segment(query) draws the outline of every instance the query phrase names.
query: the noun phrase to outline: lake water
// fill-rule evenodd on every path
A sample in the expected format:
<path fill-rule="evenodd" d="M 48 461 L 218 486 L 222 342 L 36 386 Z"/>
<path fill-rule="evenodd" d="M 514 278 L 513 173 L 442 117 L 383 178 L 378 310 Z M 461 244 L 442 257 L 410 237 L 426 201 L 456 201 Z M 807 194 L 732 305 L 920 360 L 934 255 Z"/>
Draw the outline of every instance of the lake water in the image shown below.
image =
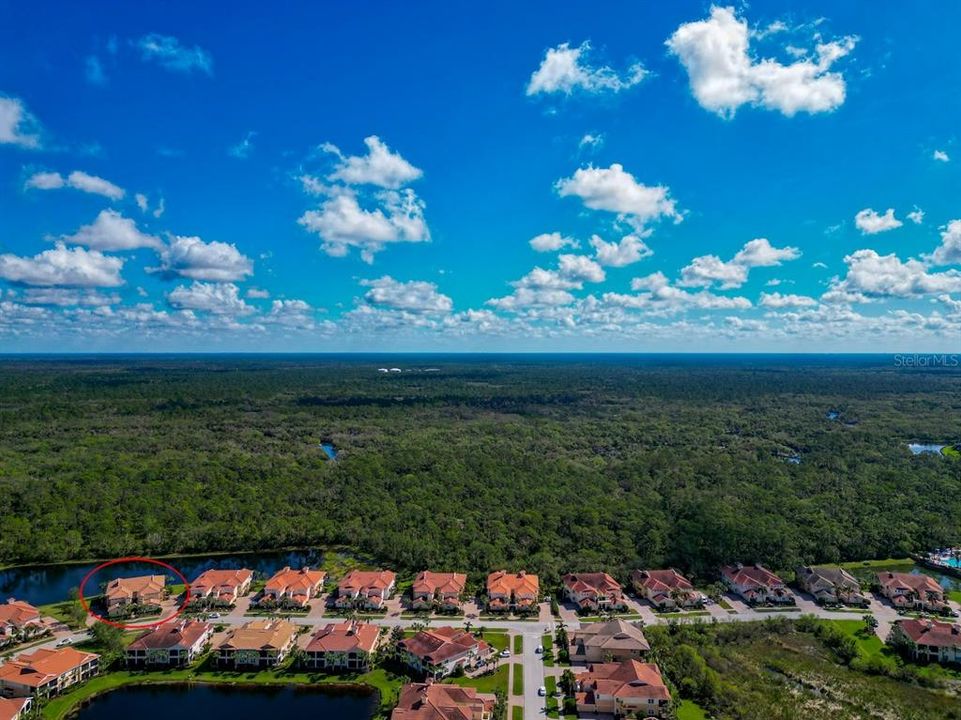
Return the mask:
<path fill-rule="evenodd" d="M 61 601 L 68 598 L 71 590 L 78 587 L 84 576 L 100 563 L 28 566 L 0 570 L 0 602 L 11 596 L 38 605 Z M 298 550 L 294 551 L 273 551 L 207 556 L 178 557 L 163 559 L 184 574 L 188 581 L 192 581 L 203 571 L 211 568 L 224 569 L 250 568 L 257 578 L 266 578 L 285 566 L 300 567 L 304 565 L 319 566 L 323 561 L 323 552 L 319 550 Z M 151 564 L 124 564 L 111 567 L 98 574 L 91 582 L 101 583 L 115 576 L 131 576 L 139 574 L 157 574 L 160 568 Z M 88 596 L 94 588 L 84 589 Z M 171 577 L 168 582 L 182 582 Z"/>
<path fill-rule="evenodd" d="M 933 444 L 909 443 L 908 446 L 909 450 L 915 455 L 926 454 L 931 454 L 940 455 L 942 450 L 946 446 L 942 444 Z"/>
<path fill-rule="evenodd" d="M 362 691 L 309 689 L 291 686 L 273 687 L 252 687 L 205 685 L 179 685 L 145 685 L 120 688 L 95 698 L 75 716 L 77 720 L 115 720 L 119 718 L 137 718 L 141 720 L 165 720 L 194 717 L 227 718 L 234 720 L 260 720 L 277 717 L 325 718 L 340 720 L 370 720 L 377 709 L 377 694 Z"/>

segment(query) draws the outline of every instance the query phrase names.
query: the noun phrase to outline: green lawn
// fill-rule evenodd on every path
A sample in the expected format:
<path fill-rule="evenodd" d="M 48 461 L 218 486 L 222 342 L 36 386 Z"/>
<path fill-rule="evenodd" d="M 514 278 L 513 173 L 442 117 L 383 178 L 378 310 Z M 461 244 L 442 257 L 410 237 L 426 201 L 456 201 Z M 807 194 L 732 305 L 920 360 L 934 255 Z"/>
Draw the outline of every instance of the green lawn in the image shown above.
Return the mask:
<path fill-rule="evenodd" d="M 945 593 L 948 599 L 955 601 L 953 602 L 961 603 L 961 590 L 949 590 Z"/>
<path fill-rule="evenodd" d="M 549 633 L 542 635 L 542 646 L 545 651 L 553 649 L 553 636 Z"/>
<path fill-rule="evenodd" d="M 345 683 L 366 685 L 377 690 L 380 694 L 382 712 L 387 713 L 396 703 L 404 678 L 391 675 L 380 669 L 358 675 L 328 675 L 317 673 L 293 672 L 281 669 L 247 672 L 204 670 L 202 663 L 190 668 L 164 671 L 138 672 L 125 671 L 111 672 L 94 678 L 76 689 L 53 699 L 43 708 L 42 717 L 48 720 L 60 720 L 67 717 L 80 703 L 99 694 L 127 685 L 194 681 L 219 684 L 273 685 Z"/>
<path fill-rule="evenodd" d="M 869 634 L 865 632 L 865 624 L 859 620 L 826 620 L 825 622 L 839 629 L 847 635 L 855 639 L 857 643 L 858 647 L 865 656 L 869 656 L 881 653 L 885 643 L 873 632 Z"/>
<path fill-rule="evenodd" d="M 909 558 L 890 558 L 879 560 L 853 561 L 836 564 L 823 565 L 819 567 L 840 567 L 849 570 L 853 570 L 865 568 L 879 567 L 906 566 L 912 566 L 916 563 Z"/>
<path fill-rule="evenodd" d="M 486 642 L 498 652 L 508 648 L 509 636 L 506 631 L 498 631 L 486 630 L 481 635 L 482 639 Z"/>
<path fill-rule="evenodd" d="M 961 457 L 961 452 L 955 446 L 949 445 L 942 448 L 941 453 L 943 456 L 948 457 L 957 458 Z"/>
<path fill-rule="evenodd" d="M 708 716 L 702 707 L 689 700 L 682 700 L 678 705 L 676 709 L 677 720 L 706 720 Z"/>
<path fill-rule="evenodd" d="M 524 720 L 523 713 L 523 707 L 517 706 L 513 706 L 511 716 L 513 720 Z"/>
<path fill-rule="evenodd" d="M 81 627 L 70 619 L 70 610 L 72 606 L 76 601 L 70 600 L 43 605 L 37 607 L 42 616 L 49 616 L 74 628 Z"/>
<path fill-rule="evenodd" d="M 519 635 L 515 635 L 513 639 L 513 651 L 515 655 L 519 655 L 523 653 L 523 636 Z"/>
<path fill-rule="evenodd" d="M 445 682 L 463 687 L 470 687 L 475 689 L 480 693 L 486 693 L 491 694 L 499 690 L 506 695 L 508 687 L 508 680 L 509 668 L 507 664 L 502 664 L 494 673 L 472 678 L 467 677 L 451 678 L 444 681 Z"/>
<path fill-rule="evenodd" d="M 524 692 L 523 671 L 523 667 L 519 664 L 515 664 L 512 682 L 512 694 L 516 696 L 523 696 Z"/>

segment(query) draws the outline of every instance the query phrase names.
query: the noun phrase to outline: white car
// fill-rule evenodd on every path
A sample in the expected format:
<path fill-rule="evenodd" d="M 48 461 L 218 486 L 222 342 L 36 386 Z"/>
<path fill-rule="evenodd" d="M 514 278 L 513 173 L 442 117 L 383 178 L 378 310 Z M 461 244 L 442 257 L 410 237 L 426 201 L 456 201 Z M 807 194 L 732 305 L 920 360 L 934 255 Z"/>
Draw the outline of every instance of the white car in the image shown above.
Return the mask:
<path fill-rule="evenodd" d="M 221 617 L 220 613 L 217 612 L 213 612 L 209 614 L 209 618 L 213 619 L 217 619 Z"/>
<path fill-rule="evenodd" d="M 70 638 L 63 638 L 56 643 L 56 647 L 61 647 L 65 646 L 70 645 L 72 641 L 71 640 Z"/>
<path fill-rule="evenodd" d="M 538 688 L 538 695 L 542 697 L 546 696 L 547 695 L 546 686 L 542 686 Z"/>
<path fill-rule="evenodd" d="M 502 658 L 508 658 L 512 655 L 508 649 L 505 649 L 500 652 L 499 656 Z"/>
<path fill-rule="evenodd" d="M 536 647 L 535 647 L 534 651 L 536 654 L 540 654 L 543 653 L 543 647 L 539 645 Z"/>

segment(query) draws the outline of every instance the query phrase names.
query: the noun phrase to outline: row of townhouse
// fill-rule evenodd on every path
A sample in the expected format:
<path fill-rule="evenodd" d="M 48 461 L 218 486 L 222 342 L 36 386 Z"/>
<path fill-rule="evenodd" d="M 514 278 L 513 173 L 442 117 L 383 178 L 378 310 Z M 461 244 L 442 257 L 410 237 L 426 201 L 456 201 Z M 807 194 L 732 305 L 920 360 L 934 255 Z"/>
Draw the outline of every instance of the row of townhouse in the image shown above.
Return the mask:
<path fill-rule="evenodd" d="M 0 666 L 0 696 L 7 698 L 21 698 L 37 696 L 46 697 L 58 694 L 75 684 L 85 681 L 99 672 L 99 656 L 93 653 L 83 652 L 71 647 L 55 649 L 43 648 L 21 654 Z"/>

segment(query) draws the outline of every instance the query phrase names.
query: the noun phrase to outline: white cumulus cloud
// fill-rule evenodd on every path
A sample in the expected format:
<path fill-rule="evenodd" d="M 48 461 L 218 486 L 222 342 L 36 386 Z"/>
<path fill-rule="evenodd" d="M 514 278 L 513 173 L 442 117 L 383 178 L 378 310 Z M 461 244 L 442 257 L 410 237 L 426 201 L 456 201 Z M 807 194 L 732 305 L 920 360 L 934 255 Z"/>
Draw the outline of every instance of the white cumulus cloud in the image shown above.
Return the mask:
<path fill-rule="evenodd" d="M 709 18 L 680 25 L 666 43 L 671 53 L 676 55 L 688 73 L 692 93 L 701 106 L 726 118 L 731 118 L 741 106 L 747 104 L 779 111 L 789 117 L 799 112 L 816 113 L 831 111 L 843 104 L 846 94 L 846 84 L 843 75 L 830 69 L 834 64 L 853 50 L 858 39 L 852 35 L 834 41 L 817 43 L 812 53 L 801 50 L 795 62 L 784 64 L 772 58 L 759 59 L 751 49 L 751 34 L 746 20 L 737 16 L 733 8 L 712 6 Z"/>
<path fill-rule="evenodd" d="M 415 281 L 403 282 L 386 275 L 377 279 L 361 281 L 361 285 L 368 288 L 364 296 L 364 301 L 375 307 L 420 314 L 447 313 L 453 308 L 452 298 L 438 292 L 436 284 L 424 281 Z"/>
<path fill-rule="evenodd" d="M 589 41 L 572 48 L 568 42 L 547 50 L 540 66 L 533 72 L 527 85 L 526 94 L 531 96 L 543 93 L 563 93 L 569 95 L 578 90 L 590 93 L 619 92 L 637 85 L 647 77 L 648 73 L 642 64 L 636 63 L 632 65 L 622 74 L 607 66 L 596 67 L 589 64 L 586 57 L 590 54 L 591 48 Z"/>
<path fill-rule="evenodd" d="M 866 208 L 858 212 L 855 217 L 855 225 L 864 235 L 876 234 L 892 230 L 900 227 L 904 224 L 895 217 L 895 212 L 893 208 L 889 208 L 883 215 L 870 208 Z"/>
<path fill-rule="evenodd" d="M 648 186 L 638 182 L 631 173 L 625 171 L 622 165 L 616 163 L 607 168 L 589 167 L 579 168 L 571 177 L 558 180 L 555 184 L 555 188 L 561 197 L 574 196 L 579 197 L 585 206 L 591 209 L 613 212 L 632 223 L 636 228 L 641 229 L 649 222 L 666 217 L 678 222 L 682 219 L 668 188 L 664 186 Z"/>
<path fill-rule="evenodd" d="M 614 242 L 607 242 L 597 235 L 591 236 L 590 245 L 595 249 L 595 258 L 600 265 L 610 267 L 623 267 L 637 262 L 654 254 L 639 236 L 633 234 L 629 234 L 622 237 L 620 241 Z"/>
<path fill-rule="evenodd" d="M 25 104 L 19 99 L 0 95 L 0 144 L 10 144 L 29 149 L 37 149 L 41 147 L 40 125 L 36 119 L 26 108 Z"/>
<path fill-rule="evenodd" d="M 124 262 L 122 258 L 104 255 L 97 250 L 87 250 L 81 247 L 68 248 L 62 243 L 57 243 L 55 247 L 44 251 L 32 257 L 25 257 L 8 254 L 0 255 L 0 277 L 12 283 L 45 287 L 54 286 L 77 287 L 118 287 L 124 283 L 120 275 Z"/>
<path fill-rule="evenodd" d="M 157 237 L 141 232 L 133 220 L 125 217 L 115 210 L 102 210 L 93 222 L 78 229 L 76 234 L 61 237 L 66 244 L 83 245 L 95 250 L 110 251 L 121 251 L 142 248 L 160 249 L 163 242 Z"/>
<path fill-rule="evenodd" d="M 240 316 L 249 315 L 255 312 L 254 308 L 243 301 L 239 294 L 239 289 L 234 283 L 208 283 L 195 281 L 190 286 L 182 285 L 167 293 L 167 300 L 174 307 L 179 309 L 210 312 L 216 315 L 231 316 Z"/>
<path fill-rule="evenodd" d="M 99 195 L 114 200 L 119 200 L 124 197 L 125 191 L 115 184 L 103 178 L 80 171 L 73 171 L 65 179 L 60 173 L 43 171 L 35 173 L 28 178 L 24 185 L 26 189 L 52 190 L 70 187 L 87 193 Z"/>
<path fill-rule="evenodd" d="M 396 190 L 422 177 L 423 172 L 410 163 L 398 153 L 392 152 L 389 147 L 376 136 L 369 136 L 363 140 L 369 151 L 365 156 L 344 156 L 336 146 L 328 143 L 321 147 L 326 152 L 336 155 L 340 159 L 328 179 L 343 182 L 350 185 L 370 184 L 389 189 Z"/>
<path fill-rule="evenodd" d="M 198 280 L 225 282 L 241 280 L 253 273 L 253 262 L 240 252 L 235 245 L 216 241 L 206 242 L 196 236 L 173 236 L 168 244 L 159 250 L 161 265 L 158 270 L 169 276 L 178 276 Z"/>
<path fill-rule="evenodd" d="M 530 247 L 538 252 L 552 252 L 560 250 L 566 247 L 577 247 L 577 241 L 558 232 L 543 233 L 532 238 L 529 242 Z"/>
<path fill-rule="evenodd" d="M 682 271 L 680 285 L 687 287 L 709 287 L 716 283 L 723 289 L 737 288 L 746 283 L 751 268 L 777 266 L 786 261 L 794 260 L 801 256 L 800 250 L 795 247 L 774 248 L 766 238 L 757 238 L 746 243 L 730 261 L 725 262 L 715 255 L 696 256 Z"/>

